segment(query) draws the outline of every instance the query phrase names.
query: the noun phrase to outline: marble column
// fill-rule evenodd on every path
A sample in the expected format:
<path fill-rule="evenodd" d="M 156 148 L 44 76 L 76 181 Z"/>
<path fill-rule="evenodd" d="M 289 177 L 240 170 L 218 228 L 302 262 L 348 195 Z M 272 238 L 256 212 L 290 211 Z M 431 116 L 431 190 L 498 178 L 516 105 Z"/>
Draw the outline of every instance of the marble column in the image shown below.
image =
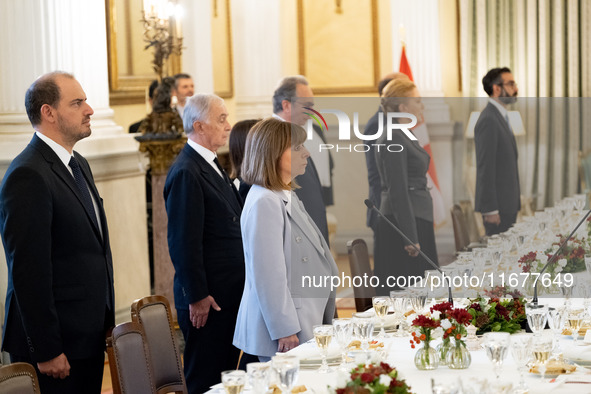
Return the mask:
<path fill-rule="evenodd" d="M 394 71 L 398 70 L 402 45 L 401 39 L 405 39 L 406 47 L 406 53 L 413 75 L 414 80 L 421 94 L 425 98 L 425 118 L 428 128 L 433 156 L 446 211 L 447 222 L 451 224 L 449 209 L 453 203 L 453 182 L 454 176 L 452 158 L 454 157 L 452 148 L 453 126 L 450 117 L 449 105 L 443 100 L 441 57 L 440 43 L 439 0 L 391 0 L 392 48 Z M 401 36 L 401 25 L 403 31 Z"/>
<path fill-rule="evenodd" d="M 285 3 L 275 0 L 243 0 L 232 2 L 233 40 L 235 80 L 236 120 L 241 120 L 250 118 L 269 117 L 272 113 L 272 95 L 277 84 L 282 77 L 281 70 L 281 52 L 280 7 Z"/>
<path fill-rule="evenodd" d="M 2 18 L 0 25 L 0 103 L 0 175 L 4 174 L 11 161 L 29 142 L 33 131 L 25 113 L 24 98 L 26 90 L 37 77 L 50 71 L 61 70 L 73 73 L 82 86 L 95 113 L 92 117 L 92 136 L 78 143 L 75 149 L 89 160 L 97 186 L 103 198 L 108 220 L 115 275 L 116 306 L 118 321 L 129 320 L 129 306 L 134 299 L 150 294 L 145 217 L 145 188 L 140 163 L 142 159 L 138 152 L 138 143 L 113 121 L 113 112 L 109 105 L 107 62 L 105 0 L 18 0 L 0 0 L 0 14 Z M 0 303 L 4 300 L 7 274 L 4 253 L 0 251 Z"/>

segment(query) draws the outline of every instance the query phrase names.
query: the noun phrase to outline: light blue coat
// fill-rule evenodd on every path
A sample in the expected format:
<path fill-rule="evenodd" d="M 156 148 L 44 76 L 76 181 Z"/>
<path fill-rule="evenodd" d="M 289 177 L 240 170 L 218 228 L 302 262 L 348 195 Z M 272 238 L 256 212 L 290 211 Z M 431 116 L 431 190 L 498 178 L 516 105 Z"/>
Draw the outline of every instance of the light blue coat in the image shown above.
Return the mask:
<path fill-rule="evenodd" d="M 301 343 L 313 338 L 312 327 L 319 324 L 330 324 L 335 313 L 335 291 L 327 287 L 312 288 L 302 285 L 302 275 L 323 276 L 338 275 L 338 270 L 327 244 L 312 220 L 308 219 L 316 233 L 310 235 L 310 228 L 295 208 L 291 209 L 290 204 L 299 204 L 301 211 L 305 213 L 302 203 L 292 191 L 291 203 L 283 191 L 271 191 L 255 184 L 250 190 L 244 206 L 241 218 L 241 226 L 246 268 L 246 280 L 235 329 L 233 344 L 247 353 L 258 356 L 272 357 L 278 350 L 278 339 L 296 334 Z"/>

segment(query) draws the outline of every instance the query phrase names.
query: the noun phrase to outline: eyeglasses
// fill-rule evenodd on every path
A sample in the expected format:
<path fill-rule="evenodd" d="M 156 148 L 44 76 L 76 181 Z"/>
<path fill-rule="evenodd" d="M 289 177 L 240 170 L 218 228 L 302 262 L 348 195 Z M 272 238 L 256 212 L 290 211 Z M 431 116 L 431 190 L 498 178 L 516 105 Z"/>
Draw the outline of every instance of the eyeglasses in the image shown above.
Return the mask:
<path fill-rule="evenodd" d="M 517 88 L 517 83 L 514 81 L 509 81 L 507 82 L 500 83 L 497 85 L 502 86 L 508 86 L 512 88 Z"/>

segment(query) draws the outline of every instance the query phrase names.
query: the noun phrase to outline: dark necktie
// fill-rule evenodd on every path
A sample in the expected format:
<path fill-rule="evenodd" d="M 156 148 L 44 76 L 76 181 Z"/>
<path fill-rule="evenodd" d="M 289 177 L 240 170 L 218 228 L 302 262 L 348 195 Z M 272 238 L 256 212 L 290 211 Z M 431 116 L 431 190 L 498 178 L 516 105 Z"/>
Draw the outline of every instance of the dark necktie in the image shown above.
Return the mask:
<path fill-rule="evenodd" d="M 217 167 L 220 171 L 224 180 L 228 185 L 232 186 L 231 182 L 228 176 L 220 164 L 217 158 L 216 156 L 213 160 Z"/>
<path fill-rule="evenodd" d="M 87 184 L 83 175 L 79 164 L 76 158 L 73 155 L 70 160 L 69 165 L 72 170 L 74 176 L 75 182 L 78 188 L 80 193 L 81 199 L 86 210 L 92 221 L 97 229 L 99 228 L 92 200 Z"/>

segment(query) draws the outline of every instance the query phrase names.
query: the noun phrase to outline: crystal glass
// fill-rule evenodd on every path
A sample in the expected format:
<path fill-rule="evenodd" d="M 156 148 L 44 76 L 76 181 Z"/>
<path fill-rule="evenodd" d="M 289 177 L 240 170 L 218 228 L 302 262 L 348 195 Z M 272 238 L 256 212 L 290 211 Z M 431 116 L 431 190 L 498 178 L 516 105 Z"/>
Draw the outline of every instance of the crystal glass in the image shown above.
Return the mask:
<path fill-rule="evenodd" d="M 532 351 L 533 357 L 538 366 L 543 381 L 545 377 L 546 365 L 550 357 L 552 350 L 553 337 L 548 335 L 541 335 L 539 336 L 534 336 L 532 346 Z"/>
<path fill-rule="evenodd" d="M 573 340 L 573 344 L 577 345 L 580 327 L 581 327 L 584 316 L 584 308 L 576 307 L 570 307 L 567 312 L 568 317 L 567 317 L 572 333 Z"/>
<path fill-rule="evenodd" d="M 316 343 L 320 351 L 322 359 L 322 363 L 321 366 L 317 372 L 320 373 L 327 373 L 332 371 L 328 366 L 327 359 L 328 353 L 328 349 L 333 337 L 334 330 L 332 325 L 314 325 L 313 328 L 313 332 Z"/>
<path fill-rule="evenodd" d="M 398 324 L 398 328 L 394 336 L 401 337 L 406 335 L 404 328 L 403 330 L 404 316 L 405 312 L 406 314 L 408 303 L 408 293 L 404 290 L 394 290 L 390 292 L 391 300 L 395 314 L 396 322 Z"/>
<path fill-rule="evenodd" d="M 425 308 L 427 299 L 427 290 L 424 288 L 416 288 L 412 290 L 410 301 L 412 309 L 418 314 L 422 314 Z"/>
<path fill-rule="evenodd" d="M 385 319 L 386 315 L 387 315 L 390 304 L 390 298 L 383 296 L 376 296 L 372 298 L 373 307 L 376 314 L 380 321 L 380 331 L 378 337 L 383 339 L 387 336 L 384 329 Z"/>
<path fill-rule="evenodd" d="M 491 332 L 484 334 L 482 347 L 484 348 L 489 359 L 492 363 L 497 379 L 499 379 L 502 366 L 504 359 L 506 358 L 510 342 L 510 334 L 506 332 Z"/>
<path fill-rule="evenodd" d="M 560 348 L 559 340 L 559 336 L 564 328 L 568 315 L 566 307 L 552 308 L 552 307 L 548 309 L 548 323 L 554 335 L 554 345 L 553 350 L 555 354 L 559 354 L 562 352 Z"/>
<path fill-rule="evenodd" d="M 524 378 L 524 373 L 527 368 L 526 367 L 532 355 L 531 350 L 532 336 L 528 334 L 515 334 L 510 336 L 511 342 L 511 354 L 518 368 L 520 375 L 520 380 L 519 384 L 516 388 L 516 393 L 527 393 L 529 390 Z"/>
<path fill-rule="evenodd" d="M 526 304 L 526 311 L 527 321 L 530 328 L 535 335 L 540 335 L 544 329 L 546 325 L 548 317 L 548 310 L 547 306 L 542 305 Z"/>
<path fill-rule="evenodd" d="M 269 375 L 270 367 L 269 363 L 257 362 L 247 363 L 246 368 L 248 379 L 249 386 L 253 393 L 265 393 L 268 389 L 270 376 Z"/>
<path fill-rule="evenodd" d="M 243 392 L 244 386 L 246 382 L 246 372 L 241 370 L 230 370 L 221 372 L 221 377 L 222 383 L 227 394 L 239 394 Z"/>
<path fill-rule="evenodd" d="M 334 337 L 338 345 L 341 352 L 341 363 L 339 368 L 346 369 L 345 365 L 347 360 L 346 354 L 347 352 L 347 345 L 351 342 L 351 338 L 353 334 L 353 323 L 351 319 L 347 318 L 336 318 L 338 319 L 333 319 L 332 324 L 333 325 Z"/>
<path fill-rule="evenodd" d="M 283 354 L 272 357 L 271 364 L 279 380 L 279 385 L 282 392 L 286 394 L 290 393 L 298 378 L 299 374 L 300 363 L 298 357 L 292 355 Z"/>
<path fill-rule="evenodd" d="M 352 318 L 354 326 L 354 330 L 355 334 L 361 342 L 362 351 L 363 349 L 366 354 L 366 358 L 369 358 L 369 343 L 372 339 L 374 327 L 374 325 L 372 317 L 361 313 L 354 313 Z"/>

